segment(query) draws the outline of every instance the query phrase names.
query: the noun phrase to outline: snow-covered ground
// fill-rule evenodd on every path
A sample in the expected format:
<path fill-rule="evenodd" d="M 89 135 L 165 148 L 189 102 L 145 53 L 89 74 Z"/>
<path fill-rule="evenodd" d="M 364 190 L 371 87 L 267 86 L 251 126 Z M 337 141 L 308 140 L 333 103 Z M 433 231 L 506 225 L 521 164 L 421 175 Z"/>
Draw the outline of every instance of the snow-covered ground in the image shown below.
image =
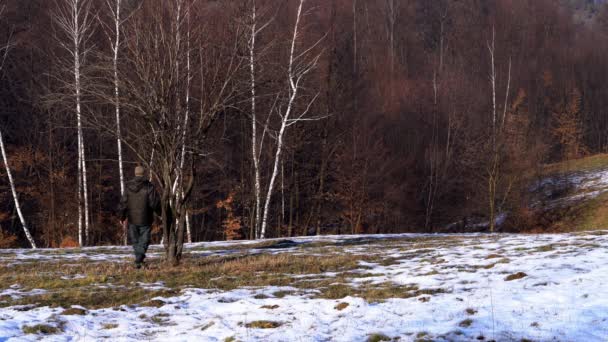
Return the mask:
<path fill-rule="evenodd" d="M 317 243 L 314 252 L 325 249 L 350 255 L 378 255 L 374 262 L 359 262 L 359 267 L 348 271 L 362 276 L 341 277 L 335 272 L 293 276 L 293 285 L 285 287 L 238 288 L 229 292 L 212 289 L 184 288 L 178 296 L 157 299 L 165 303 L 159 307 L 125 306 L 85 311 L 85 315 L 63 315 L 64 308 L 8 306 L 0 309 L 0 341 L 92 341 L 96 340 L 129 341 L 365 341 L 375 333 L 405 341 L 424 339 L 436 341 L 469 341 L 474 340 L 519 341 L 525 339 L 536 341 L 608 341 L 608 231 L 575 234 L 543 235 L 414 235 L 348 236 L 292 239 L 298 246 L 278 249 L 244 249 L 246 253 L 270 253 L 307 254 L 309 244 Z M 307 289 L 297 285 L 302 281 L 328 277 L 355 288 L 394 285 L 424 290 L 409 298 L 391 298 L 377 302 L 351 296 L 335 300 L 319 298 L 317 289 Z M 97 262 L 101 260 L 122 260 L 130 255 L 127 248 L 90 248 L 63 253 L 52 250 L 27 251 L 19 250 L 0 251 L 0 263 L 8 263 L 86 258 Z M 251 242 L 189 244 L 188 251 L 202 255 L 229 254 Z M 43 290 L 22 290 L 18 284 L 0 284 L 0 297 L 37 295 Z M 44 324 L 62 328 L 54 334 L 26 334 L 23 327 Z M 268 321 L 265 328 L 254 327 L 260 321 Z M 328 246 L 319 248 L 318 242 L 326 242 Z M 157 245 L 152 254 L 161 252 Z M 163 283 L 145 285 L 161 287 Z"/>
<path fill-rule="evenodd" d="M 544 178 L 532 186 L 531 191 L 540 194 L 541 200 L 535 206 L 543 205 L 546 208 L 553 208 L 560 207 L 574 203 L 581 200 L 594 198 L 608 191 L 608 169 L 597 169 L 597 170 L 573 172 Z"/>

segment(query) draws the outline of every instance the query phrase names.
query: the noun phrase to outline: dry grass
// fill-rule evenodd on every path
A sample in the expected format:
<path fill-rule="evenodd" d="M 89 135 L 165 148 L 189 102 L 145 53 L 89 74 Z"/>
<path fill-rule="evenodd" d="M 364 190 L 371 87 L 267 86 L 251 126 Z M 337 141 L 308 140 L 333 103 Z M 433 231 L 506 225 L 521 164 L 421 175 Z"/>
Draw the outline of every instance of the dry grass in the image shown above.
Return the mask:
<path fill-rule="evenodd" d="M 21 328 L 24 334 L 39 334 L 46 335 L 57 334 L 63 332 L 65 328 L 65 322 L 56 318 L 58 317 L 54 315 L 45 323 L 33 325 L 25 325 Z"/>
<path fill-rule="evenodd" d="M 33 326 L 27 325 L 23 326 L 22 331 L 26 334 L 44 334 L 42 335 L 56 334 L 62 332 L 62 328 L 51 325 L 45 324 L 39 324 L 35 325 L 31 325 Z"/>
<path fill-rule="evenodd" d="M 195 254 L 187 254 L 178 267 L 166 267 L 162 260 L 155 258 L 149 260 L 146 269 L 136 271 L 130 262 L 120 261 L 91 262 L 85 259 L 65 258 L 18 263 L 12 265 L 0 264 L 0 284 L 18 284 L 24 292 L 36 289 L 46 290 L 44 294 L 26 295 L 16 299 L 4 297 L 0 302 L 0 307 L 19 305 L 60 307 L 69 308 L 73 305 L 78 305 L 90 310 L 111 307 L 121 311 L 121 305 L 132 305 L 160 307 L 167 303 L 155 297 L 168 297 L 178 295 L 185 288 L 215 289 L 225 291 L 246 287 L 288 286 L 295 287 L 295 291 L 278 291 L 272 294 L 256 294 L 255 299 L 275 298 L 304 293 L 316 298 L 339 299 L 349 296 L 359 297 L 371 302 L 381 302 L 389 298 L 407 298 L 423 296 L 426 301 L 430 296 L 450 291 L 445 289 L 424 289 L 415 284 L 372 283 L 372 279 L 368 281 L 353 283 L 354 278 L 373 278 L 382 275 L 368 271 L 371 266 L 361 266 L 361 262 L 389 266 L 397 265 L 406 260 L 414 260 L 435 265 L 445 263 L 443 259 L 433 256 L 438 248 L 465 244 L 464 237 L 450 236 L 380 240 L 376 239 L 352 239 L 337 243 L 323 242 L 308 244 L 295 243 L 290 240 L 277 240 L 220 247 L 234 252 L 200 258 Z M 284 253 L 257 253 L 261 249 L 277 249 L 294 247 L 296 252 Z M 86 254 L 123 254 L 122 250 L 99 248 Z M 386 253 L 373 253 L 380 245 L 384 252 L 393 249 L 403 254 L 398 258 L 386 257 Z M 66 255 L 82 253 L 80 249 L 43 251 L 44 253 Z M 149 287 L 144 284 L 158 284 L 163 286 Z M 256 254 L 251 254 L 251 248 L 256 249 Z M 354 246 L 345 251 L 344 246 Z"/>
<path fill-rule="evenodd" d="M 547 175 L 563 172 L 586 171 L 591 171 L 600 169 L 604 168 L 608 168 L 608 154 L 597 154 L 595 155 L 574 160 L 570 160 L 558 163 L 550 164 L 546 165 L 544 169 L 544 174 L 549 174 Z"/>
<path fill-rule="evenodd" d="M 245 324 L 245 327 L 249 328 L 260 329 L 269 329 L 276 328 L 282 325 L 282 323 L 273 321 L 261 320 L 257 321 L 250 322 Z"/>
<path fill-rule="evenodd" d="M 262 309 L 273 310 L 279 308 L 279 305 L 265 305 L 261 306 Z"/>
<path fill-rule="evenodd" d="M 86 315 L 87 311 L 83 309 L 79 308 L 70 308 L 65 310 L 60 314 L 63 315 Z"/>
<path fill-rule="evenodd" d="M 478 311 L 472 308 L 468 308 L 465 310 L 468 315 L 475 315 Z"/>
<path fill-rule="evenodd" d="M 371 335 L 370 335 L 367 340 L 367 342 L 376 342 L 387 341 L 391 341 L 393 340 L 389 337 L 383 334 L 376 333 Z"/>
<path fill-rule="evenodd" d="M 527 274 L 523 272 L 517 272 L 517 273 L 509 275 L 503 280 L 508 281 L 510 281 L 525 278 L 523 277 L 527 277 Z"/>
<path fill-rule="evenodd" d="M 339 311 L 341 311 L 345 309 L 349 306 L 349 303 L 343 302 L 342 302 L 338 304 L 333 308 Z"/>
<path fill-rule="evenodd" d="M 324 287 L 320 283 L 316 288 L 320 291 L 315 296 L 316 298 L 333 299 L 341 299 L 350 296 L 363 298 L 370 303 L 379 303 L 391 298 L 411 298 L 426 295 L 434 295 L 442 293 L 447 293 L 448 291 L 444 289 L 420 289 L 417 284 L 401 285 L 390 282 L 385 282 L 378 284 L 371 284 L 367 283 L 361 284 L 355 287 L 345 284 L 334 284 Z"/>
<path fill-rule="evenodd" d="M 137 304 L 144 306 L 160 307 L 165 303 L 152 298 L 160 296 L 173 296 L 180 293 L 181 289 L 186 287 L 209 288 L 229 290 L 246 286 L 260 287 L 267 286 L 285 286 L 294 284 L 293 275 L 317 275 L 326 272 L 344 273 L 346 277 L 364 276 L 363 274 L 350 272 L 359 268 L 358 261 L 374 261 L 373 256 L 334 254 L 315 256 L 284 254 L 268 254 L 246 255 L 239 254 L 228 256 L 218 256 L 203 258 L 185 258 L 181 265 L 173 268 L 166 268 L 160 260 L 154 259 L 149 262 L 149 267 L 144 270 L 135 271 L 129 263 L 114 262 L 58 261 L 17 264 L 12 266 L 0 265 L 0 284 L 19 284 L 23 291 L 38 289 L 47 290 L 44 294 L 24 296 L 18 299 L 4 298 L 0 306 L 24 305 L 35 304 L 40 306 L 65 307 L 80 305 L 90 309 Z M 164 283 L 164 289 L 150 289 L 136 284 L 141 283 L 150 284 L 159 282 Z M 277 292 L 273 296 L 280 297 L 293 293 L 285 292 Z"/>
<path fill-rule="evenodd" d="M 460 327 L 467 328 L 471 326 L 473 322 L 473 320 L 471 319 L 466 319 L 462 321 L 459 324 Z"/>

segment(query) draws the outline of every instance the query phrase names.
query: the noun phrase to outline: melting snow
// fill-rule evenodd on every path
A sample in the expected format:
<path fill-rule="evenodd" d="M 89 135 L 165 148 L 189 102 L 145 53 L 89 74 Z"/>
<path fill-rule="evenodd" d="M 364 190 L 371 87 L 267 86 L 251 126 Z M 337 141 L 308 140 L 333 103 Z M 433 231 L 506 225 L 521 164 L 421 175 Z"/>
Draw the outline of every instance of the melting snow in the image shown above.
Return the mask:
<path fill-rule="evenodd" d="M 407 341 L 414 341 L 420 333 L 436 341 L 468 341 L 483 337 L 487 340 L 505 341 L 525 338 L 540 341 L 608 341 L 608 234 L 586 233 L 553 235 L 400 235 L 303 238 L 293 240 L 303 244 L 312 241 L 338 242 L 349 239 L 384 239 L 391 243 L 367 245 L 361 244 L 340 246 L 346 254 L 374 253 L 394 262 L 383 263 L 359 262 L 361 268 L 353 271 L 367 273 L 370 277 L 351 279 L 350 286 L 359 286 L 363 280 L 374 283 L 392 282 L 399 285 L 415 284 L 422 289 L 442 289 L 444 293 L 406 298 L 394 298 L 378 303 L 369 303 L 361 298 L 351 297 L 335 300 L 314 298 L 314 290 L 305 291 L 294 287 L 243 288 L 223 292 L 212 289 L 184 289 L 179 297 L 159 298 L 166 303 L 159 308 L 126 306 L 88 311 L 86 315 L 61 316 L 62 308 L 45 307 L 26 310 L 20 307 L 0 308 L 0 341 L 71 341 L 108 339 L 114 341 L 220 341 L 232 337 L 240 341 L 364 341 L 372 334 L 377 333 Z M 23 334 L 22 326 L 49 323 L 63 326 L 63 332 L 52 335 Z M 191 244 L 188 249 L 224 246 L 229 249 L 238 244 L 245 245 L 249 242 Z M 418 239 L 430 240 L 444 238 L 448 241 L 431 249 L 418 246 Z M 262 329 L 248 327 L 248 323 L 260 320 L 276 322 L 278 327 Z M 16 285 L 0 291 L 0 295 L 17 296 L 26 295 Z M 28 252 L 29 256 L 43 261 L 45 252 Z M 118 249 L 114 252 L 120 257 L 128 255 L 128 248 Z M 288 291 L 286 296 L 279 298 L 272 295 L 278 291 Z M 163 283 L 139 285 L 162 289 Z M 342 311 L 335 308 L 340 302 L 349 304 Z M 334 277 L 336 273 L 323 273 L 315 276 Z M 92 248 L 84 257 L 89 259 L 95 253 Z M 526 273 L 510 281 L 508 276 Z M 105 253 L 105 258 L 114 259 L 111 253 Z M 459 238 L 451 243 L 450 237 Z M 284 252 L 269 250 L 265 253 Z M 294 277 L 294 281 L 307 280 Z"/>

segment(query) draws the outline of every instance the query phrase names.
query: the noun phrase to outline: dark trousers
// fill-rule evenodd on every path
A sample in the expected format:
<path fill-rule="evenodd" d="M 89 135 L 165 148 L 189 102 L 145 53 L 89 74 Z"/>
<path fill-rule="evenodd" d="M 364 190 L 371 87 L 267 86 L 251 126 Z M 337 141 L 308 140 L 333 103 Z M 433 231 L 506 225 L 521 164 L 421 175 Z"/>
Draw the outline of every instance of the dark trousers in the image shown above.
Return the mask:
<path fill-rule="evenodd" d="M 131 240 L 133 247 L 135 255 L 135 261 L 137 264 L 141 264 L 145 258 L 145 254 L 149 246 L 151 237 L 151 226 L 129 224 L 129 236 Z"/>

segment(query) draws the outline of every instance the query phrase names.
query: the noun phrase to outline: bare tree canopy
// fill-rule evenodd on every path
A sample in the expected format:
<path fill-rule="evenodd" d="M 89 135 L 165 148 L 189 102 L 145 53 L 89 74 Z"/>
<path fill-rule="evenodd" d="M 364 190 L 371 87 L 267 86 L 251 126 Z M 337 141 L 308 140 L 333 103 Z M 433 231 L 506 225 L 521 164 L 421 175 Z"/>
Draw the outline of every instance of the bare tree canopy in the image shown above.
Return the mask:
<path fill-rule="evenodd" d="M 125 230 L 118 222 L 116 207 L 135 166 L 143 166 L 162 197 L 162 214 L 152 229 L 152 242 L 165 244 L 167 263 L 178 264 L 184 243 L 211 240 L 272 238 L 314 234 L 435 232 L 470 222 L 488 222 L 487 230 L 521 230 L 520 221 L 535 219 L 530 211 L 530 185 L 544 165 L 608 150 L 608 117 L 604 114 L 607 96 L 608 5 L 581 1 L 495 1 L 287 0 L 212 1 L 208 0 L 5 0 L 0 33 L 5 58 L 0 81 L 0 127 L 4 168 L 0 172 L 0 237 L 15 246 L 57 247 L 127 243 Z M 551 218 L 543 218 L 534 226 L 541 230 L 553 229 Z"/>

